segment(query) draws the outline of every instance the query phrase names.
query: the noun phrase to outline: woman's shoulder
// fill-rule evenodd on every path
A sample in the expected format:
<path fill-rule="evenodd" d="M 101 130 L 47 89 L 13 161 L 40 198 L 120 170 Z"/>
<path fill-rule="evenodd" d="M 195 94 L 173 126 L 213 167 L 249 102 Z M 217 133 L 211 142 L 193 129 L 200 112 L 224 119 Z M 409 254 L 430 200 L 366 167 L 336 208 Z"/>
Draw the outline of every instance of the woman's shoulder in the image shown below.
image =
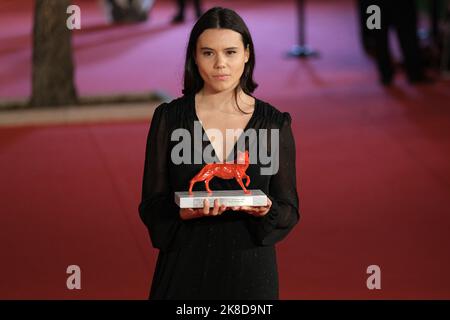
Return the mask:
<path fill-rule="evenodd" d="M 173 117 L 177 118 L 181 117 L 185 117 L 189 111 L 189 108 L 186 107 L 189 106 L 189 100 L 190 102 L 189 96 L 181 96 L 171 100 L 165 101 L 161 103 L 156 107 L 155 112 L 156 113 L 157 112 L 163 115 L 167 116 L 171 118 Z"/>
<path fill-rule="evenodd" d="M 173 98 L 172 100 L 168 99 L 167 100 L 160 103 L 157 107 L 158 108 L 164 111 L 171 111 L 178 107 L 182 107 L 188 105 L 189 103 L 189 96 L 181 96 L 179 97 Z"/>
<path fill-rule="evenodd" d="M 289 112 L 282 111 L 270 103 L 266 101 L 262 100 L 258 98 L 255 98 L 257 103 L 259 104 L 259 115 L 269 121 L 281 127 L 285 122 L 291 123 L 291 116 L 290 116 Z"/>

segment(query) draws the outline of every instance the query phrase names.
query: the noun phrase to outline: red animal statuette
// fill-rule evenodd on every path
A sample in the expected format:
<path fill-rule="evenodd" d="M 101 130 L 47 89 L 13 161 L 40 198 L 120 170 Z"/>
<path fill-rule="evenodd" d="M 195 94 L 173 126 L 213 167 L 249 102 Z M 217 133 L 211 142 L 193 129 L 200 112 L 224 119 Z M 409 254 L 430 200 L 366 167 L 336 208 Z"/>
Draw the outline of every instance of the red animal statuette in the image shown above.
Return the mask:
<path fill-rule="evenodd" d="M 230 179 L 235 178 L 246 194 L 251 193 L 244 187 L 249 185 L 250 181 L 250 177 L 245 173 L 249 165 L 249 158 L 248 151 L 245 151 L 245 153 L 238 151 L 238 159 L 237 163 L 213 163 L 205 165 L 199 173 L 195 177 L 190 180 L 189 194 L 192 194 L 192 189 L 195 183 L 201 181 L 205 181 L 206 189 L 208 193 L 212 193 L 209 187 L 209 181 L 215 177 L 218 177 L 224 179 Z M 247 179 L 245 186 L 244 185 L 242 179 Z"/>

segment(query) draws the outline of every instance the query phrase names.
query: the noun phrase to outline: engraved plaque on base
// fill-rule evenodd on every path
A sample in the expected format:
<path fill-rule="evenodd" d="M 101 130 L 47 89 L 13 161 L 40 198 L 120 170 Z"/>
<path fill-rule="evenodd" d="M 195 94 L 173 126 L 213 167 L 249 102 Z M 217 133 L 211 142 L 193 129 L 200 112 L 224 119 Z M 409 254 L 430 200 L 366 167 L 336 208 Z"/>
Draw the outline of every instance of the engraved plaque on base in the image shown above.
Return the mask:
<path fill-rule="evenodd" d="M 219 205 L 224 205 L 228 207 L 235 206 L 267 206 L 268 203 L 266 194 L 260 190 L 253 189 L 247 194 L 242 190 L 220 190 L 209 193 L 205 191 L 196 191 L 191 194 L 188 192 L 175 192 L 175 203 L 181 208 L 202 208 L 203 206 L 204 199 L 208 198 L 210 207 L 214 207 L 214 200 L 219 199 Z"/>

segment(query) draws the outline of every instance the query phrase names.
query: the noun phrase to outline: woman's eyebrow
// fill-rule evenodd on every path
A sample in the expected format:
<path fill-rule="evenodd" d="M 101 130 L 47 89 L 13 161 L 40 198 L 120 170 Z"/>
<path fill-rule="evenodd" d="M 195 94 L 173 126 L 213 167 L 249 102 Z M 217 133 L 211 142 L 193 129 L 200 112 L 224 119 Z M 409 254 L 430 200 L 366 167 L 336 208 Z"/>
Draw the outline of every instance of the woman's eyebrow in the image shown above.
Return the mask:
<path fill-rule="evenodd" d="M 204 50 L 208 50 L 215 51 L 214 49 L 207 47 L 202 47 L 199 49 Z M 224 50 L 235 50 L 239 48 L 237 47 L 230 47 L 223 49 Z"/>

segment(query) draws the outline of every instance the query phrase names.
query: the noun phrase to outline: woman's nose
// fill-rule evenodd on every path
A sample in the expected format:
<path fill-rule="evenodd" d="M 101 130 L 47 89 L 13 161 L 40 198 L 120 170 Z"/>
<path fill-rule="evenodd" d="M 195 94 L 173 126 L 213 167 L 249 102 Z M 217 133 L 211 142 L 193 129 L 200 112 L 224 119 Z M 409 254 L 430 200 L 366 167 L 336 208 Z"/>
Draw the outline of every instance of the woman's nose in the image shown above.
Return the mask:
<path fill-rule="evenodd" d="M 225 59 L 222 55 L 218 55 L 216 60 L 215 67 L 221 69 L 219 68 L 224 68 L 225 66 Z"/>

